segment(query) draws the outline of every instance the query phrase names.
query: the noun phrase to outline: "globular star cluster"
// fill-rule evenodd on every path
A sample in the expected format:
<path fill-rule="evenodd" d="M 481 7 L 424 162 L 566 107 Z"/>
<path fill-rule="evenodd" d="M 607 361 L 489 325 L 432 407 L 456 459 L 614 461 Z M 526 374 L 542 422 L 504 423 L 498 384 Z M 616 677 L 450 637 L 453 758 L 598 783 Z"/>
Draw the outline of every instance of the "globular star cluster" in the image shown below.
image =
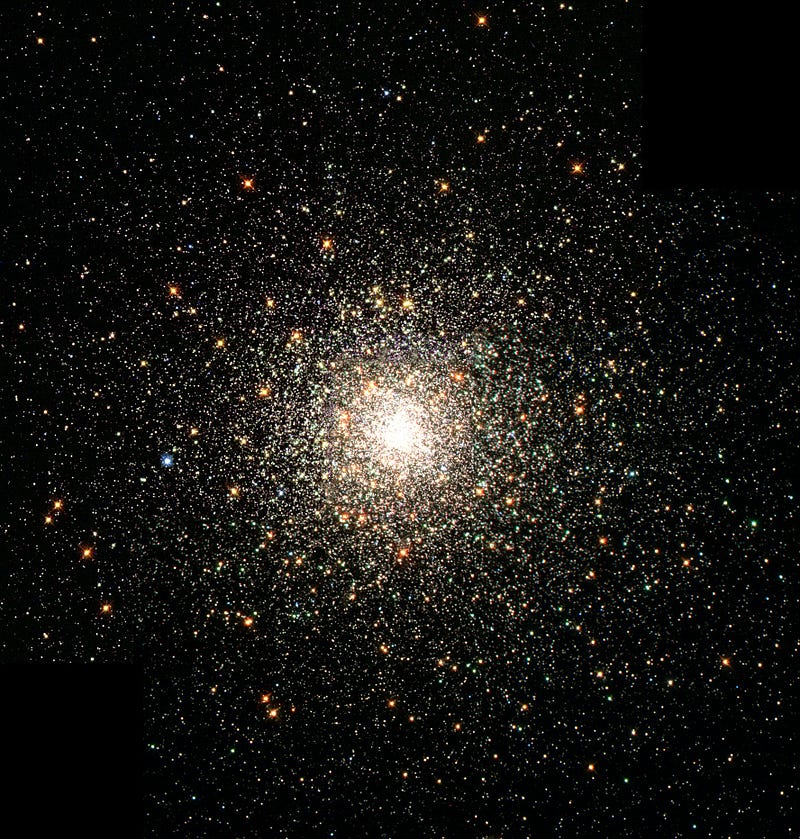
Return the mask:
<path fill-rule="evenodd" d="M 1 606 L 4 658 L 56 662 L 141 661 L 146 672 L 147 835 L 400 837 L 642 835 L 778 835 L 792 823 L 798 769 L 790 699 L 797 666 L 795 498 L 788 470 L 796 434 L 795 201 L 780 194 L 643 193 L 638 185 L 638 10 L 627 4 L 420 4 L 394 9 L 359 2 L 265 7 L 223 0 L 157 8 L 67 11 L 46 5 L 15 12 L 4 32 L 3 59 L 18 79 L 2 96 L 9 124 L 2 184 L 11 208 L 2 263 L 8 484 L 14 491 L 5 532 L 11 595 Z"/>

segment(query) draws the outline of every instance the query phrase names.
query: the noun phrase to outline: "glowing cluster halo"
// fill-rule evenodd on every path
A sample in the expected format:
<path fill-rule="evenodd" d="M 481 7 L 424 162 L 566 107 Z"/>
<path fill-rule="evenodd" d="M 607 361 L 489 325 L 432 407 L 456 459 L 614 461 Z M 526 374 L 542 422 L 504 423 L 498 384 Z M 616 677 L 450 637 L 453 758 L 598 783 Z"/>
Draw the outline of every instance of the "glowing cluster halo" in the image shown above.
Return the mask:
<path fill-rule="evenodd" d="M 411 455 L 426 447 L 421 439 L 422 432 L 413 411 L 405 407 L 398 407 L 382 419 L 379 431 L 379 439 L 384 451 L 388 453 L 397 453 L 401 455 Z"/>
<path fill-rule="evenodd" d="M 317 488 L 325 498 L 324 506 L 342 528 L 372 533 L 392 543 L 438 527 L 439 519 L 449 518 L 448 511 L 457 508 L 456 496 L 470 493 L 473 483 L 470 467 L 473 415 L 468 383 L 461 374 L 458 362 L 446 353 L 422 358 L 418 353 L 402 351 L 395 346 L 392 352 L 368 351 L 363 347 L 328 360 L 314 390 L 322 398 L 315 400 L 310 420 L 315 436 Z"/>

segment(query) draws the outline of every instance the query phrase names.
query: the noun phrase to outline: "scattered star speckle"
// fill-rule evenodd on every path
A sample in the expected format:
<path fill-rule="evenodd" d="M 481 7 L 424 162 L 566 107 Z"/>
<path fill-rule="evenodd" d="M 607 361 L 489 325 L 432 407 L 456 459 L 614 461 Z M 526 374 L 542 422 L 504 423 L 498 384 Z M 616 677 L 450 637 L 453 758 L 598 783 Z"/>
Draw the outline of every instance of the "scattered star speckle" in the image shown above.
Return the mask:
<path fill-rule="evenodd" d="M 404 9 L 317 2 L 309 13 L 292 4 L 164 4 L 156 16 L 141 8 L 21 10 L 3 38 L 6 63 L 19 81 L 2 94 L 6 114 L 2 326 L 8 430 L 3 453 L 10 488 L 4 559 L 11 585 L 2 605 L 4 659 L 56 663 L 144 662 L 147 836 L 314 836 L 753 835 L 783 834 L 799 791 L 791 693 L 797 670 L 796 498 L 790 473 L 797 436 L 796 199 L 787 194 L 642 190 L 637 66 L 640 13 L 629 4 L 436 4 Z"/>

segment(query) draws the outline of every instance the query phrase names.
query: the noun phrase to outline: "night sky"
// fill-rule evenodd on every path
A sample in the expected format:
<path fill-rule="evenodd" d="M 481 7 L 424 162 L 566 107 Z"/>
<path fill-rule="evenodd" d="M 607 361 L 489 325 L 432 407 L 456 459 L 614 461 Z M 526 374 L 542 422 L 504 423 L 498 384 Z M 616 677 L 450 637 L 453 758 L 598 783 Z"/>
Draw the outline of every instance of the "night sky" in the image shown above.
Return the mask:
<path fill-rule="evenodd" d="M 263 4 L 223 1 L 155 4 L 19 4 L 2 14 L 2 234 L 0 306 L 5 593 L 0 601 L 1 660 L 63 666 L 129 664 L 143 671 L 143 822 L 146 836 L 306 837 L 785 836 L 797 830 L 797 506 L 790 472 L 797 441 L 797 198 L 779 190 L 643 189 L 641 11 L 636 3 L 371 3 Z"/>

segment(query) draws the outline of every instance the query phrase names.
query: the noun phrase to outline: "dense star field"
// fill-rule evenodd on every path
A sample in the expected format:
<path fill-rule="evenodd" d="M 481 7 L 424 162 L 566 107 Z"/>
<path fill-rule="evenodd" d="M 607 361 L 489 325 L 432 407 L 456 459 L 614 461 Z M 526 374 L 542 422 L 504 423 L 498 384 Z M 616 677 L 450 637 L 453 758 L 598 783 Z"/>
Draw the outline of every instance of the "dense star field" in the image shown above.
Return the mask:
<path fill-rule="evenodd" d="M 3 189 L 2 316 L 7 595 L 0 604 L 3 661 L 143 663 L 145 670 L 145 823 L 147 836 L 525 837 L 557 835 L 780 836 L 797 826 L 796 676 L 798 661 L 795 496 L 789 473 L 797 439 L 796 199 L 776 192 L 644 191 L 639 184 L 640 12 L 635 4 L 492 3 L 264 5 L 223 1 L 103 8 L 38 4 L 3 12 Z"/>

